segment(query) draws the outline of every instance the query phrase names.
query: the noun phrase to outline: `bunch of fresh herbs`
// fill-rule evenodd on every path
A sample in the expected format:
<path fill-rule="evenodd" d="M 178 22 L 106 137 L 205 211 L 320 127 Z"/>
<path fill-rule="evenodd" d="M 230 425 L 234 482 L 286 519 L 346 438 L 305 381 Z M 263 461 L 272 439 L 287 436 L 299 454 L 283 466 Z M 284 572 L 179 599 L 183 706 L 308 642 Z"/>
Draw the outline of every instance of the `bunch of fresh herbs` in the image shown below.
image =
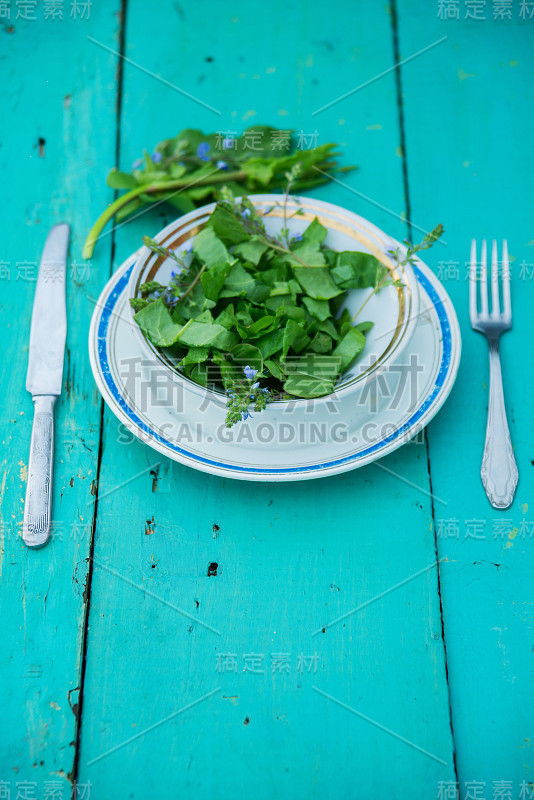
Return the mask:
<path fill-rule="evenodd" d="M 263 219 L 246 196 L 237 202 L 229 189 L 224 189 L 206 225 L 196 236 L 189 252 L 179 255 L 145 236 L 145 244 L 158 254 L 176 262 L 168 285 L 150 282 L 140 286 L 140 296 L 129 300 L 136 311 L 134 318 L 148 340 L 157 348 L 169 348 L 187 377 L 204 386 L 224 389 L 228 397 L 227 427 L 249 416 L 249 406 L 261 412 L 271 400 L 286 398 L 312 398 L 332 393 L 339 377 L 349 368 L 365 346 L 365 335 L 373 323 L 356 321 L 361 308 L 353 318 L 343 305 L 349 290 L 372 287 L 373 293 L 395 281 L 385 266 L 371 254 L 349 251 L 336 252 L 325 244 L 327 229 L 315 218 L 300 235 L 291 235 L 288 224 L 287 205 L 289 188 L 297 183 L 300 169 L 297 164 L 285 177 L 290 180 L 283 200 L 284 226 L 276 237 L 267 232 Z M 404 262 L 400 260 L 400 252 L 393 253 L 399 265 L 413 258 L 416 252 L 429 246 L 443 233 L 440 225 L 417 246 L 410 246 Z"/>
<path fill-rule="evenodd" d="M 285 131 L 267 126 L 257 126 L 244 131 L 242 136 L 225 136 L 221 133 L 205 134 L 201 130 L 185 129 L 175 137 L 160 142 L 151 154 L 145 151 L 143 158 L 135 162 L 130 173 L 112 169 L 106 181 L 112 188 L 126 190 L 101 215 L 90 230 L 84 246 L 83 257 L 90 258 L 95 244 L 105 225 L 114 217 L 119 221 L 136 212 L 146 204 L 169 202 L 183 215 L 196 207 L 218 199 L 222 187 L 226 186 L 236 195 L 254 192 L 275 192 L 285 187 L 287 173 L 297 164 L 301 168 L 293 189 L 303 191 L 328 180 L 328 174 L 351 170 L 355 167 L 338 167 L 336 161 L 335 144 L 327 143 L 311 149 L 298 149 L 291 131 Z"/>

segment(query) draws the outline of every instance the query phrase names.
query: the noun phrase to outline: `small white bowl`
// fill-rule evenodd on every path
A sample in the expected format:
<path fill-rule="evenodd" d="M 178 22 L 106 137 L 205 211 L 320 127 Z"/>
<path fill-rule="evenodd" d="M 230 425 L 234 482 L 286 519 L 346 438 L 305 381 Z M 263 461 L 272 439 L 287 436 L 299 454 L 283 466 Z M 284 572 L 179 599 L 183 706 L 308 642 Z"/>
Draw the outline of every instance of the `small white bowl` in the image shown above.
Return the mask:
<path fill-rule="evenodd" d="M 357 392 L 374 377 L 384 372 L 396 361 L 411 339 L 418 321 L 419 303 L 418 283 L 411 265 L 396 266 L 387 251 L 397 249 L 398 243 L 371 223 L 354 213 L 335 205 L 306 196 L 302 196 L 288 202 L 288 215 L 300 208 L 302 213 L 289 219 L 288 224 L 291 235 L 302 233 L 315 216 L 328 231 L 325 243 L 336 251 L 350 250 L 371 253 L 393 272 L 393 277 L 402 281 L 400 286 L 390 285 L 377 292 L 366 305 L 358 321 L 373 321 L 373 327 L 366 335 L 366 344 L 361 356 L 339 380 L 335 388 L 336 398 Z M 188 249 L 197 233 L 203 228 L 215 206 L 213 202 L 176 219 L 154 237 L 157 243 L 178 253 Z M 138 297 L 140 284 L 157 279 L 163 286 L 169 283 L 172 271 L 176 266 L 174 260 L 156 254 L 147 247 L 143 247 L 129 279 L 128 297 Z M 249 195 L 249 199 L 263 214 L 267 233 L 276 234 L 283 228 L 282 196 L 278 194 Z M 198 386 L 182 372 L 168 352 L 156 348 L 147 340 L 135 322 L 133 327 L 142 351 L 149 354 L 167 370 L 173 380 L 189 384 L 191 388 Z M 355 315 L 372 289 L 349 290 L 344 306 Z M 202 388 L 217 404 L 223 405 L 226 399 L 222 391 Z M 286 403 L 297 404 L 301 399 L 274 401 L 278 410 Z M 327 401 L 331 395 L 315 398 L 312 402 Z M 135 312 L 130 308 L 132 319 Z"/>

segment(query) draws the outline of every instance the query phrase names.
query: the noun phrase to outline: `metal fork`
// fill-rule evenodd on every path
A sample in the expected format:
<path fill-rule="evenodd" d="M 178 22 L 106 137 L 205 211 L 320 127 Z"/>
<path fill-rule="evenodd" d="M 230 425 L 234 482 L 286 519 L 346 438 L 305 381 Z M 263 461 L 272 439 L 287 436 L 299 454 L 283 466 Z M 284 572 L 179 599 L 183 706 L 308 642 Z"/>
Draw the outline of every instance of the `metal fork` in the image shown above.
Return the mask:
<path fill-rule="evenodd" d="M 486 240 L 482 242 L 479 281 L 477 274 L 476 241 L 472 239 L 470 267 L 470 318 L 473 329 L 486 335 L 489 342 L 490 384 L 488 414 L 485 445 L 482 462 L 481 477 L 487 495 L 494 508 L 508 508 L 512 503 L 518 480 L 518 471 L 514 455 L 506 416 L 499 351 L 499 336 L 512 327 L 509 268 L 507 242 L 503 240 L 502 265 L 502 288 L 503 308 L 500 310 L 499 291 L 499 277 L 497 243 L 493 239 L 492 250 L 491 283 L 491 313 L 488 309 L 487 256 Z M 480 313 L 477 309 L 477 284 L 480 284 Z"/>

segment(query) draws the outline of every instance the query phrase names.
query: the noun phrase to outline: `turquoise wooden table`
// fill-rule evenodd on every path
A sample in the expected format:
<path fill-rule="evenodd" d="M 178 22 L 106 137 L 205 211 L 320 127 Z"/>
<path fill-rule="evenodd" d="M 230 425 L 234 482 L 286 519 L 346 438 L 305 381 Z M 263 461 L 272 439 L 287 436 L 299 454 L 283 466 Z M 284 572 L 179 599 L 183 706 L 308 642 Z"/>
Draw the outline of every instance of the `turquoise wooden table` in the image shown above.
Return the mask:
<path fill-rule="evenodd" d="M 162 0 L 155 7 L 136 0 L 85 3 L 13 2 L 0 4 L 3 77 L 1 303 L 3 359 L 1 574 L 1 673 L 0 798 L 190 798 L 411 798 L 534 798 L 534 506 L 532 319 L 534 260 L 532 217 L 534 2 L 396 0 L 393 4 L 332 0 L 325 8 L 309 3 L 199 3 Z M 252 484 L 209 476 L 166 460 L 131 436 L 103 405 L 90 371 L 86 338 L 96 299 L 112 272 L 139 244 L 141 234 L 155 234 L 173 215 L 162 206 L 102 237 L 90 262 L 82 261 L 81 250 L 89 225 L 114 196 L 104 180 L 113 164 L 125 169 L 147 148 L 186 127 L 239 131 L 257 121 L 340 143 L 345 161 L 361 168 L 314 194 L 359 213 L 400 239 L 444 223 L 446 245 L 437 245 L 426 258 L 451 295 L 461 322 L 463 357 L 454 391 L 424 435 L 373 466 L 312 482 Z M 72 225 L 67 303 L 69 322 L 63 393 L 58 407 L 52 543 L 40 551 L 28 551 L 20 538 L 32 409 L 24 384 L 36 268 L 48 229 L 61 220 Z M 468 326 L 466 267 L 471 237 L 507 237 L 512 255 L 513 330 L 501 343 L 510 428 L 520 475 L 515 502 L 506 512 L 490 508 L 479 478 L 488 396 L 487 343 Z M 344 620 L 313 636 L 326 621 L 345 615 Z M 219 118 L 183 91 L 222 111 Z"/>

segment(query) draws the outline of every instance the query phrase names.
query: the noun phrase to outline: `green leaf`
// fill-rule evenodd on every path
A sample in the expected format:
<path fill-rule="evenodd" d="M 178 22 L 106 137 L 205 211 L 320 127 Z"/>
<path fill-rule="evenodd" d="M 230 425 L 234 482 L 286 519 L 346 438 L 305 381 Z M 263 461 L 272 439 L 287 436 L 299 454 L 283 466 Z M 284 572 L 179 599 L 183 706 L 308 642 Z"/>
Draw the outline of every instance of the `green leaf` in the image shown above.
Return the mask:
<path fill-rule="evenodd" d="M 289 281 L 276 281 L 273 287 L 270 292 L 270 297 L 274 297 L 278 296 L 285 295 L 289 296 L 291 294 L 289 285 Z"/>
<path fill-rule="evenodd" d="M 206 309 L 195 317 L 195 321 L 201 323 L 199 322 L 204 322 L 210 324 L 213 322 L 213 317 L 209 309 Z"/>
<path fill-rule="evenodd" d="M 230 304 L 224 308 L 216 318 L 214 321 L 229 330 L 234 327 L 238 324 L 238 322 L 233 304 Z"/>
<path fill-rule="evenodd" d="M 212 343 L 212 347 L 224 351 L 228 350 L 235 346 L 239 341 L 239 335 L 233 331 L 224 328 L 215 338 Z"/>
<path fill-rule="evenodd" d="M 322 252 L 329 267 L 333 267 L 335 265 L 337 258 L 337 252 L 328 248 L 323 247 Z"/>
<path fill-rule="evenodd" d="M 210 349 L 206 347 L 191 347 L 186 355 L 180 362 L 180 366 L 185 366 L 191 364 L 195 364 L 203 362 L 208 360 L 210 353 Z"/>
<path fill-rule="evenodd" d="M 181 327 L 185 324 L 186 320 L 183 316 L 182 311 L 180 304 L 177 304 L 171 312 L 171 317 L 173 322 Z"/>
<path fill-rule="evenodd" d="M 278 255 L 276 259 L 272 259 L 271 264 L 275 265 L 267 269 L 263 269 L 261 273 L 263 281 L 273 287 L 279 282 L 287 282 L 290 275 L 290 267 L 281 261 L 278 261 Z"/>
<path fill-rule="evenodd" d="M 265 359 L 282 350 L 284 339 L 285 331 L 283 328 L 279 328 L 265 334 L 255 341 L 255 344 L 261 352 Z"/>
<path fill-rule="evenodd" d="M 322 332 L 317 332 L 310 345 L 310 347 L 314 352 L 319 353 L 328 353 L 332 350 L 333 342 L 331 337 L 326 334 Z"/>
<path fill-rule="evenodd" d="M 329 303 L 327 300 L 318 300 L 307 296 L 303 296 L 302 301 L 306 307 L 310 315 L 322 322 L 329 318 L 331 314 Z"/>
<path fill-rule="evenodd" d="M 222 204 L 218 203 L 210 217 L 208 224 L 214 231 L 219 239 L 228 247 L 237 244 L 248 241 L 250 237 L 249 233 L 245 230 L 244 224 L 233 214 L 231 210 Z"/>
<path fill-rule="evenodd" d="M 169 140 L 165 144 L 168 149 L 169 155 L 195 155 L 199 144 L 204 141 L 208 141 L 208 137 L 198 129 L 184 129 L 175 137 Z"/>
<path fill-rule="evenodd" d="M 180 178 L 186 173 L 187 169 L 185 165 L 173 162 L 169 166 L 169 173 L 172 178 L 176 179 Z"/>
<path fill-rule="evenodd" d="M 163 298 L 159 298 L 135 314 L 134 318 L 145 336 L 156 346 L 162 347 L 166 347 L 175 343 L 182 329 L 181 326 L 173 322 L 170 312 L 164 302 Z"/>
<path fill-rule="evenodd" d="M 268 298 L 270 291 L 270 287 L 263 283 L 259 281 L 254 281 L 254 284 L 247 289 L 246 293 L 246 297 L 252 302 L 256 304 L 261 304 Z"/>
<path fill-rule="evenodd" d="M 216 235 L 212 227 L 206 226 L 197 235 L 194 240 L 193 246 L 193 250 L 201 262 L 210 268 L 224 262 L 233 262 L 226 247 Z"/>
<path fill-rule="evenodd" d="M 272 158 L 280 155 L 281 150 L 279 146 L 276 142 L 276 137 L 272 135 L 277 133 L 279 130 L 271 126 L 259 125 L 256 124 L 244 130 L 244 134 L 253 132 L 258 138 L 258 150 L 245 149 L 247 146 L 247 136 L 240 137 L 239 144 L 245 158 L 251 158 L 256 153 L 260 152 L 263 158 Z M 287 131 L 291 134 L 293 131 Z"/>
<path fill-rule="evenodd" d="M 287 283 L 290 291 L 295 300 L 298 294 L 302 294 L 302 290 L 297 280 L 292 277 Z"/>
<path fill-rule="evenodd" d="M 225 281 L 223 290 L 220 295 L 223 297 L 230 297 L 245 294 L 255 286 L 255 280 L 239 262 L 233 264 L 232 268 Z"/>
<path fill-rule="evenodd" d="M 291 349 L 298 354 L 307 347 L 311 340 L 303 328 L 302 324 L 290 318 L 285 326 L 282 350 L 283 359 L 286 357 L 290 349 Z"/>
<path fill-rule="evenodd" d="M 266 359 L 264 363 L 265 368 L 267 368 L 271 375 L 276 379 L 282 381 L 285 379 L 285 374 L 278 362 L 272 359 Z"/>
<path fill-rule="evenodd" d="M 374 325 L 374 323 L 370 321 L 366 321 L 368 322 L 363 322 L 356 325 L 357 330 L 358 330 L 364 334 L 365 334 L 370 330 L 371 330 Z"/>
<path fill-rule="evenodd" d="M 247 328 L 247 333 L 250 337 L 255 338 L 265 332 L 267 328 L 272 328 L 277 321 L 276 317 L 271 315 L 266 315 L 261 317 L 249 326 Z"/>
<path fill-rule="evenodd" d="M 215 308 L 216 302 L 205 297 L 204 291 L 201 282 L 199 281 L 190 292 L 185 300 L 180 302 L 179 306 L 184 319 L 192 319 L 196 318 L 207 309 Z"/>
<path fill-rule="evenodd" d="M 292 372 L 286 380 L 284 384 L 284 391 L 291 395 L 304 398 L 311 398 L 331 394 L 334 389 L 334 384 L 332 380 L 318 378 L 299 372 Z"/>
<path fill-rule="evenodd" d="M 373 287 L 380 281 L 385 272 L 385 267 L 376 257 L 370 254 L 360 252 L 345 251 L 338 253 L 336 264 L 331 270 L 332 276 L 338 285 L 343 289 L 353 289 Z"/>
<path fill-rule="evenodd" d="M 268 249 L 268 245 L 254 238 L 236 245 L 233 251 L 234 254 L 256 266 L 257 266 L 263 255 Z"/>
<path fill-rule="evenodd" d="M 292 249 L 293 255 L 284 256 L 284 259 L 292 265 L 299 266 L 303 266 L 301 262 L 311 267 L 325 266 L 326 262 L 324 255 L 320 250 L 318 244 L 314 242 L 310 243 L 304 242 Z"/>
<path fill-rule="evenodd" d="M 263 369 L 263 356 L 259 348 L 247 343 L 243 343 L 231 348 L 230 355 L 233 361 L 243 367 L 248 365 L 259 372 Z"/>
<path fill-rule="evenodd" d="M 316 331 L 320 331 L 325 333 L 336 341 L 341 338 L 337 329 L 332 319 L 328 319 L 324 321 L 316 323 L 314 327 Z"/>
<path fill-rule="evenodd" d="M 201 385 L 207 387 L 210 382 L 210 376 L 209 364 L 205 362 L 194 365 L 189 375 L 192 380 Z"/>
<path fill-rule="evenodd" d="M 326 300 L 341 294 L 343 290 L 337 286 L 332 279 L 329 268 L 293 267 L 294 274 L 305 292 L 312 298 L 320 300 Z"/>
<path fill-rule="evenodd" d="M 133 175 L 120 171 L 115 168 L 113 168 L 108 174 L 106 181 L 107 185 L 115 189 L 132 189 L 138 187 L 138 182 Z"/>
<path fill-rule="evenodd" d="M 284 294 L 266 298 L 265 302 L 265 306 L 267 310 L 275 312 L 282 308 L 291 306 L 296 308 L 296 305 L 291 295 L 289 294 Z"/>
<path fill-rule="evenodd" d="M 303 233 L 303 241 L 307 243 L 322 243 L 326 237 L 328 232 L 326 228 L 322 225 L 316 217 L 313 220 Z"/>
<path fill-rule="evenodd" d="M 341 314 L 336 321 L 336 325 L 339 332 L 341 338 L 343 338 L 347 332 L 352 329 L 352 319 L 351 314 L 347 308 L 344 308 Z"/>
<path fill-rule="evenodd" d="M 251 158 L 242 165 L 242 168 L 250 182 L 252 187 L 256 184 L 258 184 L 262 187 L 267 186 L 272 179 L 275 166 L 270 160 L 259 158 Z"/>
<path fill-rule="evenodd" d="M 217 301 L 222 288 L 232 268 L 231 264 L 227 262 L 214 265 L 203 272 L 200 279 L 205 294 L 208 299 L 213 301 Z"/>
<path fill-rule="evenodd" d="M 224 349 L 237 342 L 237 335 L 216 323 L 200 322 L 192 319 L 187 322 L 180 332 L 175 341 L 190 347 L 201 347 L 212 346 L 218 349 Z"/>
<path fill-rule="evenodd" d="M 287 318 L 305 322 L 306 320 L 306 314 L 305 310 L 294 302 L 290 296 L 285 296 L 284 301 L 276 310 L 276 315 L 277 319 Z"/>
<path fill-rule="evenodd" d="M 344 371 L 348 368 L 358 354 L 362 351 L 365 344 L 365 337 L 358 328 L 351 327 L 338 344 L 333 351 L 333 355 L 341 357 L 341 370 Z"/>
<path fill-rule="evenodd" d="M 241 326 L 247 327 L 252 324 L 254 320 L 251 313 L 252 307 L 250 303 L 244 299 L 240 299 L 237 304 L 236 318 Z"/>

